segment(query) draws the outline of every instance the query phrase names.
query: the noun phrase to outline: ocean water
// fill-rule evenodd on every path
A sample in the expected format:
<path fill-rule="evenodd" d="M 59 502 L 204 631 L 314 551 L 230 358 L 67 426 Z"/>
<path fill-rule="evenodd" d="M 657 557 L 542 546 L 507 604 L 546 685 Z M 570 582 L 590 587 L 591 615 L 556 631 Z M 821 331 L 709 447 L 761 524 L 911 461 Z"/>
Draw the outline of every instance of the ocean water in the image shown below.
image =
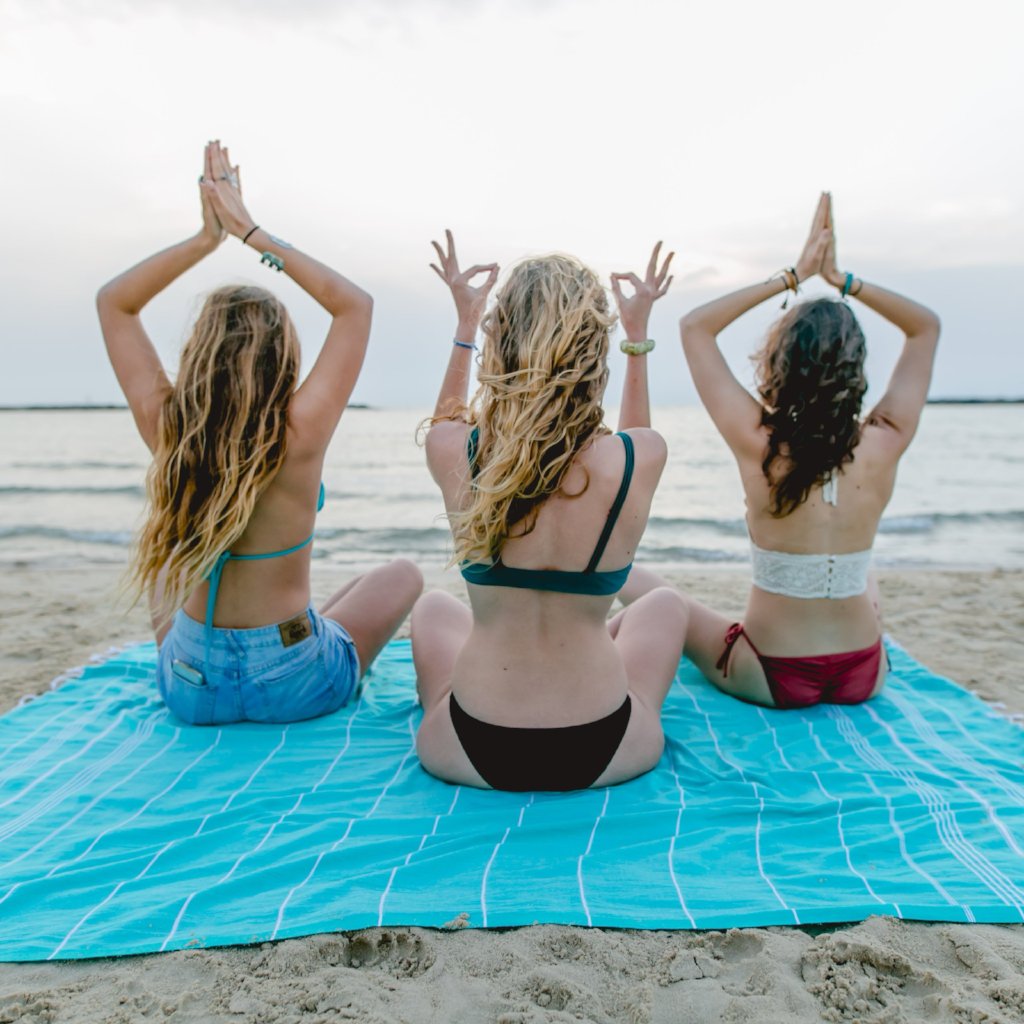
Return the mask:
<path fill-rule="evenodd" d="M 124 564 L 142 511 L 148 455 L 126 410 L 0 411 L 0 565 L 53 567 Z M 875 548 L 877 565 L 912 567 L 1024 567 L 1024 405 L 932 405 L 926 408 L 918 435 L 901 465 L 896 493 L 884 518 Z M 421 410 L 348 410 L 329 450 L 324 471 L 328 502 L 317 520 L 314 558 L 348 572 L 401 554 L 429 569 L 444 566 L 451 550 L 440 496 L 426 469 L 423 451 L 414 441 Z M 743 563 L 748 558 L 742 492 L 732 458 L 701 407 L 654 409 L 653 425 L 665 435 L 671 452 L 638 559 L 662 567 Z"/>

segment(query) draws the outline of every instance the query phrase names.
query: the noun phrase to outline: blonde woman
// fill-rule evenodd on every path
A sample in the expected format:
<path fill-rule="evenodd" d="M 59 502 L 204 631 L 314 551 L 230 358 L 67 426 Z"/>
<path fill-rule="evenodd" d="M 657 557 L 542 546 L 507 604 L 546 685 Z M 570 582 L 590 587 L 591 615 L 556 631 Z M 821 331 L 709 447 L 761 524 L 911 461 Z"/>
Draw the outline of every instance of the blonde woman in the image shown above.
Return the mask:
<path fill-rule="evenodd" d="M 359 375 L 369 335 L 373 300 L 349 280 L 257 226 L 242 201 L 237 169 L 217 142 L 207 146 L 200 188 L 203 222 L 199 233 L 146 259 L 106 284 L 97 295 L 98 312 L 108 353 L 142 438 L 154 456 L 147 480 L 147 518 L 137 542 L 131 574 L 138 593 L 149 596 L 159 651 L 158 686 L 170 709 L 186 722 L 208 724 L 247 720 L 280 722 L 309 718 L 335 710 L 350 698 L 361 675 L 412 607 L 423 583 L 414 565 L 399 559 L 347 584 L 319 612 L 310 605 L 310 563 L 315 515 L 323 498 L 321 475 L 325 452 Z M 177 378 L 171 382 L 139 318 L 142 308 L 174 280 L 217 248 L 227 232 L 237 237 L 315 298 L 332 317 L 323 349 L 301 387 L 297 387 L 301 351 L 292 322 L 278 298 L 262 288 L 244 285 L 222 287 L 208 295 L 183 349 Z"/>
<path fill-rule="evenodd" d="M 427 464 L 442 493 L 454 536 L 454 558 L 467 582 L 470 608 L 444 592 L 427 593 L 412 611 L 413 652 L 424 715 L 417 739 L 420 758 L 427 771 L 449 782 L 508 790 L 566 790 L 619 783 L 653 768 L 664 747 L 659 711 L 678 666 L 685 611 L 680 595 L 658 588 L 633 604 L 609 631 L 606 615 L 630 568 L 667 455 L 663 439 L 649 428 L 644 388 L 648 313 L 670 281 L 656 249 L 644 279 L 617 274 L 613 281 L 632 352 L 618 435 L 602 424 L 609 332 L 614 322 L 604 289 L 594 273 L 569 256 L 526 259 L 511 270 L 486 317 L 483 309 L 499 272 L 495 264 L 460 270 L 451 233 L 434 269 L 451 289 L 459 319 L 450 359 L 426 442 Z M 478 325 L 483 331 L 477 394 L 467 406 L 470 365 Z M 621 280 L 632 280 L 636 294 L 623 297 Z"/>
<path fill-rule="evenodd" d="M 926 399 L 939 336 L 939 319 L 921 304 L 837 269 L 830 195 L 822 193 L 806 245 L 795 266 L 768 280 L 731 293 L 689 312 L 680 322 L 684 353 L 701 400 L 736 459 L 746 498 L 746 515 L 751 544 L 753 579 L 744 620 L 736 623 L 690 599 L 684 652 L 717 687 L 745 700 L 783 709 L 823 703 L 853 704 L 869 699 L 883 688 L 887 672 L 875 588 L 869 574 L 871 551 L 882 514 L 893 492 L 898 463 L 914 436 Z M 735 379 L 717 344 L 718 334 L 747 311 L 819 274 L 841 294 L 796 304 L 777 320 L 755 358 L 757 399 Z M 863 419 L 865 339 L 847 295 L 880 315 L 904 333 L 903 348 L 883 396 Z M 656 575 L 637 569 L 624 595 L 627 600 L 662 582 Z"/>

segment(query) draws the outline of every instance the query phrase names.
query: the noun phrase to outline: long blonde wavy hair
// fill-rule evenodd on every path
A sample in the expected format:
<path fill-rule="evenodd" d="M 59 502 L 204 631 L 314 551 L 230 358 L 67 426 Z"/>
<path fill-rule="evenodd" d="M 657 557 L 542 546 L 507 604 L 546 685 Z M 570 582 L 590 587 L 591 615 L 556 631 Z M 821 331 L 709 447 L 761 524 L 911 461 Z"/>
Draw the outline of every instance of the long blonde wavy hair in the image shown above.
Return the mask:
<path fill-rule="evenodd" d="M 467 507 L 450 516 L 455 545 L 452 562 L 492 562 L 508 537 L 525 535 L 533 529 L 540 503 L 560 489 L 573 458 L 599 433 L 607 433 L 601 403 L 608 376 L 607 359 L 610 329 L 614 323 L 605 291 L 595 273 L 570 256 L 556 255 L 525 260 L 514 267 L 481 325 L 484 337 L 476 394 L 461 415 L 481 431 L 475 460 L 476 472 Z"/>
<path fill-rule="evenodd" d="M 136 597 L 156 592 L 160 573 L 166 568 L 163 596 L 154 610 L 157 621 L 166 621 L 208 575 L 219 556 L 242 536 L 262 491 L 277 472 L 285 454 L 288 405 L 298 378 L 300 355 L 296 332 L 282 303 L 270 293 L 258 287 L 239 285 L 220 288 L 208 295 L 182 352 L 178 376 L 162 405 L 153 462 L 147 477 L 147 519 L 137 538 L 128 582 Z"/>

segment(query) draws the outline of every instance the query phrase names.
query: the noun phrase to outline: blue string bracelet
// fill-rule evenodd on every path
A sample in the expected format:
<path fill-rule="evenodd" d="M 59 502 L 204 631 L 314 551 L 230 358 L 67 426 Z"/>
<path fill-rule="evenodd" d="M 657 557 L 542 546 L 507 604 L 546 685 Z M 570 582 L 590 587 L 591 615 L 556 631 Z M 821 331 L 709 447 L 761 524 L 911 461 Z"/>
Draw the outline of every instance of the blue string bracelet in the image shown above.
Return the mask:
<path fill-rule="evenodd" d="M 845 298 L 849 293 L 854 280 L 854 275 L 848 272 L 845 277 L 844 283 L 841 290 L 841 297 Z"/>
<path fill-rule="evenodd" d="M 473 350 L 477 349 L 476 343 L 469 343 L 460 341 L 456 339 L 453 341 L 453 345 L 458 347 Z"/>

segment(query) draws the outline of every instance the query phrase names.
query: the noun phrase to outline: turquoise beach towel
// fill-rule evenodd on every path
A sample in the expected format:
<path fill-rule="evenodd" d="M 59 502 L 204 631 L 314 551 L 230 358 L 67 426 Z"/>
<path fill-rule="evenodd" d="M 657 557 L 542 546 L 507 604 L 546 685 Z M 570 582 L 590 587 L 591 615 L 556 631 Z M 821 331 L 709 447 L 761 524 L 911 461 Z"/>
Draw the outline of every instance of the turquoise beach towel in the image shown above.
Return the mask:
<path fill-rule="evenodd" d="M 0 719 L 0 960 L 79 958 L 250 942 L 375 925 L 505 927 L 539 922 L 618 927 L 683 929 L 840 922 L 881 914 L 924 920 L 1024 922 L 1024 731 L 954 684 L 937 677 L 890 644 L 894 672 L 884 695 L 867 705 L 778 712 L 743 704 L 720 694 L 684 662 L 664 708 L 667 748 L 656 770 L 623 786 L 568 794 L 504 794 L 449 786 L 426 775 L 414 755 L 414 735 L 419 719 L 409 643 L 393 642 L 377 662 L 361 700 L 329 718 L 285 726 L 188 727 L 174 720 L 155 694 L 153 644 L 130 648 Z"/>

